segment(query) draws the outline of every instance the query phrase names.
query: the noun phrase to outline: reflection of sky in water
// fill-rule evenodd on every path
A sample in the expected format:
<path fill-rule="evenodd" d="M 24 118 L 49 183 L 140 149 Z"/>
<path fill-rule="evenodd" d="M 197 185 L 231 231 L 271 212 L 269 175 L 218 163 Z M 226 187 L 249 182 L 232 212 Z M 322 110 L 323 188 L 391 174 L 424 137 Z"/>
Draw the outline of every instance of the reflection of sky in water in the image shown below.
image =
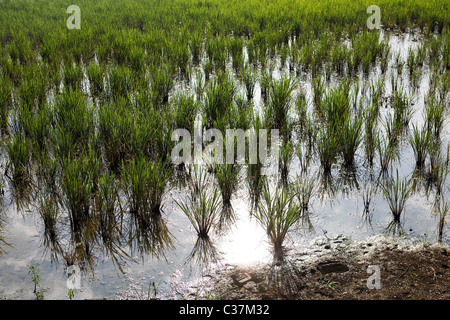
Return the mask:
<path fill-rule="evenodd" d="M 6 211 L 7 221 L 3 234 L 5 239 L 11 246 L 0 245 L 7 252 L 0 257 L 0 296 L 12 299 L 34 299 L 33 288 L 27 266 L 36 263 L 40 264 L 45 299 L 66 299 L 66 280 L 65 269 L 61 259 L 52 263 L 49 259 L 49 253 L 42 245 L 42 225 L 35 211 L 25 212 L 22 217 L 11 207 Z M 312 200 L 309 217 L 313 230 L 301 229 L 289 235 L 286 244 L 299 243 L 307 244 L 309 239 L 326 234 L 331 237 L 343 234 L 359 239 L 384 232 L 392 219 L 386 202 L 379 192 L 371 201 L 372 216 L 369 222 L 362 214 L 363 207 L 361 191 L 343 184 L 331 199 L 321 194 L 316 195 Z M 170 275 L 176 274 L 179 282 L 187 281 L 199 275 L 199 268 L 185 263 L 193 248 L 197 237 L 188 220 L 170 199 L 179 198 L 178 191 L 174 190 L 169 193 L 165 202 L 166 209 L 164 217 L 170 232 L 173 236 L 175 249 L 166 252 L 166 259 L 158 259 L 149 255 L 140 256 L 128 252 L 131 256 L 123 267 L 126 275 L 143 284 L 143 292 L 147 291 L 149 283 L 153 281 L 159 285 L 161 291 L 170 289 Z M 223 263 L 238 264 L 251 264 L 271 259 L 270 247 L 265 233 L 254 219 L 250 219 L 246 189 L 243 185 L 233 200 L 233 206 L 237 216 L 236 225 L 227 233 L 220 237 L 214 236 L 214 245 L 220 254 Z M 107 297 L 114 298 L 115 292 L 126 289 L 131 282 L 119 270 L 108 255 L 104 255 L 97 247 L 94 251 L 94 272 L 82 273 L 82 291 L 76 294 L 76 298 L 86 299 Z M 437 237 L 438 218 L 432 211 L 433 194 L 429 199 L 423 194 L 414 194 L 407 202 L 405 211 L 402 216 L 403 230 L 406 235 Z M 426 68 L 421 80 L 421 85 L 414 98 L 416 111 L 413 115 L 411 123 L 423 124 L 422 112 L 425 95 L 428 89 L 429 73 Z M 401 143 L 401 159 L 395 163 L 401 176 L 409 176 L 414 168 L 414 156 L 407 140 Z M 406 58 L 409 46 L 416 48 L 421 42 L 414 41 L 414 36 L 406 35 L 401 37 L 392 35 L 389 42 L 393 56 L 400 51 L 402 59 Z M 357 160 L 358 167 L 357 182 L 361 188 L 368 170 L 361 165 L 363 153 L 360 147 Z M 312 100 L 311 83 L 311 76 L 299 80 L 308 100 Z M 254 100 L 256 108 L 261 108 L 260 88 L 257 84 Z M 292 176 L 296 175 L 299 166 L 298 159 L 294 159 L 290 172 Z M 442 134 L 444 145 L 449 142 L 449 128 L 447 124 Z M 388 69 L 385 85 L 386 95 L 391 92 Z M 339 185 L 343 183 L 338 173 L 333 172 L 333 180 Z M 378 67 L 370 75 L 378 78 L 380 71 Z M 310 169 L 311 174 L 317 171 L 317 164 L 313 164 Z M 177 84 L 176 90 L 186 89 L 185 84 Z M 381 118 L 390 110 L 381 108 Z M 407 77 L 401 80 L 406 89 L 408 82 Z M 280 72 L 275 71 L 274 76 L 279 78 Z M 403 71 L 405 76 L 407 71 L 406 66 Z M 393 64 L 392 58 L 388 66 Z M 447 227 L 444 234 L 449 232 Z"/>

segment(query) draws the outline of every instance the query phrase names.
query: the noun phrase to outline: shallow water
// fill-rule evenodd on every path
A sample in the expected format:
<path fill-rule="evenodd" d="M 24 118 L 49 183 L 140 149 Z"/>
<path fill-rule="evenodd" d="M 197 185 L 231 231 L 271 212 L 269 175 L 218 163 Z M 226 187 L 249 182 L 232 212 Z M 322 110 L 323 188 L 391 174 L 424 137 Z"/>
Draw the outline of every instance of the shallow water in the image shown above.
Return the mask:
<path fill-rule="evenodd" d="M 149 253 L 132 252 L 128 246 L 123 249 L 129 254 L 121 263 L 124 273 L 100 245 L 93 248 L 92 266 L 83 268 L 81 278 L 81 289 L 75 294 L 75 299 L 117 298 L 116 292 L 140 293 L 146 295 L 152 281 L 158 286 L 158 295 L 164 298 L 171 288 L 173 282 L 181 283 L 196 279 L 201 273 L 204 266 L 187 262 L 197 237 L 187 218 L 177 207 L 173 200 L 182 197 L 183 190 L 174 189 L 166 195 L 163 215 L 173 239 L 175 249 L 164 251 L 165 257 L 156 257 Z M 34 208 L 18 213 L 15 205 L 7 203 L 11 196 L 6 192 L 4 207 L 6 220 L 1 235 L 9 245 L 0 244 L 5 253 L 0 257 L 0 298 L 13 299 L 34 299 L 33 286 L 27 267 L 36 263 L 40 264 L 41 282 L 45 299 L 67 299 L 67 274 L 62 259 L 52 262 L 50 253 L 43 241 L 43 226 Z M 291 234 L 285 246 L 307 246 L 310 240 L 324 234 L 331 237 L 341 234 L 357 239 L 384 233 L 392 220 L 387 203 L 378 191 L 371 201 L 371 220 L 364 217 L 361 188 L 370 171 L 364 164 L 361 146 L 356 161 L 357 172 L 354 179 L 347 179 L 337 165 L 332 174 L 332 182 L 338 186 L 335 194 L 320 192 L 313 197 L 310 209 L 310 222 Z M 271 261 L 270 247 L 264 232 L 250 216 L 249 201 L 244 182 L 231 201 L 238 220 L 227 234 L 212 236 L 213 244 L 219 253 L 220 263 L 246 265 Z M 421 237 L 426 241 L 437 241 L 438 216 L 432 212 L 433 196 L 428 199 L 425 194 L 416 193 L 408 201 L 402 217 L 402 228 L 404 236 Z M 392 56 L 399 53 L 404 60 L 410 47 L 416 48 L 420 43 L 415 35 L 392 35 L 388 38 Z M 415 111 L 410 123 L 421 123 L 424 98 L 429 86 L 429 71 L 425 65 L 419 89 L 414 91 Z M 414 168 L 414 156 L 407 140 L 401 143 L 401 156 L 396 165 L 401 176 L 409 176 Z M 311 75 L 300 77 L 300 83 L 305 91 L 307 99 L 312 100 Z M 257 85 L 254 100 L 255 107 L 260 109 L 262 104 L 259 84 Z M 447 123 L 441 137 L 445 146 L 450 141 L 450 128 Z M 290 175 L 292 180 L 299 171 L 299 160 L 293 159 Z M 309 176 L 313 178 L 321 171 L 314 161 L 309 169 Z M 378 67 L 370 73 L 370 79 L 378 78 L 381 72 Z M 191 85 L 178 84 L 174 90 L 191 89 Z M 388 79 L 385 84 L 384 96 L 392 91 Z M 62 238 L 62 246 L 70 247 L 70 237 Z M 274 72 L 275 78 L 289 69 L 285 67 Z M 409 85 L 404 67 L 402 84 Z M 387 76 L 393 64 L 392 58 L 388 66 Z M 382 108 L 381 117 L 390 110 Z M 448 236 L 444 236 L 443 242 L 450 242 Z M 444 235 L 449 234 L 448 225 L 444 231 Z"/>

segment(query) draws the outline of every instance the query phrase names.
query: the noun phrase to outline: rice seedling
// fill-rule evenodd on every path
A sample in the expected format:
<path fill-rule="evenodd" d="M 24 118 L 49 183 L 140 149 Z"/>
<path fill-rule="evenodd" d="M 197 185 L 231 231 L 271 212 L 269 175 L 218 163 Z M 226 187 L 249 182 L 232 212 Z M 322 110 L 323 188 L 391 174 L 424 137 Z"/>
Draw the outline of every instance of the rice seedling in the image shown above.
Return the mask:
<path fill-rule="evenodd" d="M 381 188 L 383 192 L 383 195 L 387 201 L 392 214 L 394 218 L 394 221 L 399 222 L 401 214 L 404 210 L 406 202 L 411 195 L 411 181 L 405 178 L 401 179 L 399 178 L 398 169 L 394 178 L 391 174 L 384 183 L 381 183 Z"/>
<path fill-rule="evenodd" d="M 175 127 L 181 129 L 186 129 L 192 132 L 194 127 L 195 118 L 199 109 L 199 105 L 194 96 L 189 94 L 179 93 L 174 97 L 173 108 L 174 108 L 173 113 L 173 119 Z"/>
<path fill-rule="evenodd" d="M 306 124 L 308 115 L 307 114 L 307 103 L 305 95 L 302 91 L 300 94 L 298 94 L 295 100 L 295 108 L 297 113 L 298 119 L 297 124 L 299 128 L 301 133 L 304 133 L 306 129 Z"/>
<path fill-rule="evenodd" d="M 437 210 L 436 210 L 439 215 L 438 230 L 438 241 L 442 243 L 444 231 L 444 227 L 446 224 L 446 218 L 450 210 L 450 204 L 442 198 L 438 203 L 437 208 Z"/>
<path fill-rule="evenodd" d="M 75 63 L 68 63 L 63 66 L 63 81 L 64 87 L 69 88 L 67 89 L 75 90 L 82 89 L 82 82 L 84 75 L 81 66 Z"/>
<path fill-rule="evenodd" d="M 189 192 L 185 200 L 175 201 L 182 211 L 188 218 L 199 238 L 205 239 L 209 238 L 211 228 L 217 224 L 219 216 L 221 212 L 221 197 L 219 189 L 212 184 L 208 176 L 208 171 L 200 170 L 196 167 L 194 167 L 192 176 L 189 188 Z"/>
<path fill-rule="evenodd" d="M 410 100 L 407 94 L 408 93 L 401 92 L 397 90 L 394 94 L 394 116 L 397 124 L 401 125 L 406 126 L 408 125 L 411 118 L 413 111 L 411 98 Z"/>
<path fill-rule="evenodd" d="M 80 231 L 87 225 L 90 215 L 91 200 L 93 196 L 92 189 L 93 191 L 94 175 L 96 170 L 98 170 L 98 163 L 92 163 L 91 160 L 85 152 L 78 158 L 74 158 L 68 157 L 64 162 L 60 179 L 60 184 L 63 197 L 61 200 L 63 206 L 68 210 L 69 214 L 71 228 L 78 237 Z"/>
<path fill-rule="evenodd" d="M 270 99 L 268 105 L 264 111 L 264 117 L 266 125 L 270 128 L 281 130 L 280 131 L 281 136 L 285 139 L 289 139 L 291 133 L 290 131 L 292 124 L 292 120 L 289 115 L 292 101 L 292 94 L 297 84 L 290 76 L 284 76 L 278 81 L 274 80 L 271 84 L 269 94 Z"/>
<path fill-rule="evenodd" d="M 124 105 L 123 100 L 121 102 L 117 102 L 113 105 L 106 104 L 99 107 L 99 122 L 98 126 L 99 134 L 103 147 L 103 151 L 109 168 L 117 173 L 121 166 L 122 161 L 126 159 L 128 153 L 126 140 L 131 136 L 132 132 L 133 124 L 131 120 L 131 114 L 125 103 Z"/>
<path fill-rule="evenodd" d="M 349 167 L 354 164 L 354 158 L 357 150 L 362 140 L 362 129 L 363 119 L 354 119 L 346 118 L 338 134 L 339 135 L 340 145 L 341 148 L 345 166 Z"/>
<path fill-rule="evenodd" d="M 318 130 L 315 147 L 321 164 L 324 172 L 329 173 L 333 164 L 335 163 L 338 150 L 339 144 L 336 132 L 333 126 L 328 125 L 328 126 Z"/>
<path fill-rule="evenodd" d="M 323 80 L 319 75 L 318 77 L 313 79 L 313 89 L 314 99 L 313 99 L 316 110 L 320 113 L 322 109 L 322 102 L 325 92 L 325 84 Z"/>
<path fill-rule="evenodd" d="M 255 86 L 258 80 L 256 76 L 248 65 L 246 64 L 241 71 L 241 75 L 242 81 L 246 90 L 247 96 L 247 100 L 251 101 L 253 98 L 255 90 Z"/>
<path fill-rule="evenodd" d="M 143 157 L 139 156 L 130 160 L 128 165 L 123 164 L 124 168 L 122 169 L 124 173 L 123 178 L 124 190 L 128 199 L 131 212 L 144 217 L 148 216 L 152 217 L 161 215 L 162 209 L 162 201 L 164 196 L 168 190 L 168 185 L 171 175 L 171 171 L 168 167 L 168 164 L 160 161 L 156 162 L 152 160 L 148 160 Z"/>
<path fill-rule="evenodd" d="M 10 82 L 2 73 L 0 76 L 0 128 L 3 133 L 7 131 L 9 112 L 12 106 L 12 90 Z"/>
<path fill-rule="evenodd" d="M 132 81 L 131 74 L 130 70 L 126 67 L 118 65 L 113 65 L 110 70 L 109 75 L 109 94 L 110 98 L 114 101 L 121 97 L 127 97 L 131 91 L 132 87 Z"/>
<path fill-rule="evenodd" d="M 293 192 L 282 187 L 275 187 L 275 191 L 271 191 L 268 184 L 265 184 L 263 190 L 262 202 L 252 214 L 264 229 L 274 250 L 274 258 L 276 262 L 282 262 L 284 259 L 283 244 L 288 234 L 299 220 L 302 207 L 303 206 L 295 201 L 295 195 Z"/>
<path fill-rule="evenodd" d="M 86 68 L 86 72 L 90 85 L 90 89 L 93 97 L 98 97 L 104 93 L 104 76 L 105 68 L 103 64 L 96 63 L 95 61 L 91 61 Z"/>
<path fill-rule="evenodd" d="M 426 126 L 424 126 L 420 129 L 413 125 L 412 134 L 409 140 L 409 142 L 413 150 L 416 161 L 416 166 L 421 169 L 424 165 L 428 153 L 430 140 L 430 133 Z"/>
<path fill-rule="evenodd" d="M 394 159 L 395 159 L 396 153 L 395 151 L 397 146 L 395 141 L 388 137 L 385 137 L 379 134 L 377 134 L 374 139 L 376 148 L 378 152 L 380 169 L 384 172 L 386 172 Z"/>
<path fill-rule="evenodd" d="M 427 128 L 427 131 L 434 133 L 434 137 L 437 139 L 439 138 L 443 128 L 445 121 L 446 114 L 444 105 L 440 104 L 433 99 L 430 103 L 425 106 L 425 120 Z"/>
<path fill-rule="evenodd" d="M 94 116 L 92 108 L 88 104 L 85 96 L 78 91 L 64 91 L 57 96 L 54 108 L 53 108 L 50 122 L 53 134 L 51 138 L 52 139 L 52 145 L 59 160 L 62 162 L 69 154 L 76 155 L 80 154 L 83 148 L 88 144 L 94 130 Z"/>
<path fill-rule="evenodd" d="M 60 174 L 60 167 L 58 161 L 46 151 L 42 151 L 38 154 L 34 156 L 37 157 L 38 167 L 36 171 L 37 182 L 37 187 L 42 190 L 46 190 L 50 194 L 54 194 L 58 193 L 58 178 Z"/>
<path fill-rule="evenodd" d="M 39 201 L 39 207 L 38 212 L 44 224 L 45 233 L 48 238 L 52 243 L 56 242 L 57 238 L 57 229 L 56 229 L 60 214 L 57 201 L 55 194 L 50 192 L 44 191 L 42 195 L 40 196 Z"/>
<path fill-rule="evenodd" d="M 448 167 L 450 159 L 450 145 L 447 146 L 447 154 L 443 155 L 438 141 L 432 139 L 429 147 L 428 153 L 430 158 L 427 175 L 429 180 L 429 182 L 433 183 L 436 189 L 436 193 L 439 195 L 441 194 L 443 185 L 448 175 Z"/>
<path fill-rule="evenodd" d="M 39 65 L 35 65 L 24 67 L 23 72 L 23 78 L 18 88 L 21 104 L 31 109 L 37 106 L 41 106 L 44 102 L 47 94 L 48 78 L 43 66 L 40 63 Z"/>
<path fill-rule="evenodd" d="M 216 178 L 218 188 L 219 188 L 222 198 L 222 211 L 218 222 L 218 226 L 219 230 L 224 230 L 228 226 L 235 221 L 235 217 L 233 207 L 232 209 L 231 199 L 233 195 L 239 187 L 240 173 L 240 166 L 236 164 L 217 164 L 217 162 L 214 166 L 214 174 Z"/>
<path fill-rule="evenodd" d="M 6 151 L 8 156 L 9 162 L 8 168 L 12 171 L 12 175 L 10 177 L 12 181 L 14 186 L 21 187 L 30 177 L 30 165 L 31 147 L 28 141 L 22 132 L 18 131 L 12 135 L 6 145 Z M 8 173 L 4 174 L 9 177 Z"/>
<path fill-rule="evenodd" d="M 203 111 L 205 115 L 205 119 L 207 128 L 210 128 L 214 123 L 216 121 L 223 116 L 232 105 L 236 92 L 236 87 L 234 82 L 232 78 L 227 75 L 223 75 L 216 79 L 213 79 L 208 85 L 206 89 L 205 95 L 205 99 L 203 105 Z"/>
<path fill-rule="evenodd" d="M 365 153 L 368 161 L 371 166 L 373 165 L 373 160 L 375 156 L 376 144 L 375 139 L 377 132 L 376 130 L 377 128 L 376 124 L 377 120 L 377 111 L 374 105 L 372 105 L 365 110 L 364 121 L 364 128 L 365 132 L 364 137 L 364 141 Z"/>
<path fill-rule="evenodd" d="M 296 182 L 295 186 L 294 191 L 299 203 L 301 204 L 302 211 L 302 215 L 306 215 L 309 210 L 311 200 L 317 191 L 317 188 L 315 180 L 311 178 L 298 176 Z"/>
<path fill-rule="evenodd" d="M 202 71 L 198 70 L 195 73 L 194 91 L 195 91 L 197 99 L 198 100 L 200 100 L 204 92 L 205 88 L 205 78 L 203 75 Z"/>
<path fill-rule="evenodd" d="M 284 141 L 286 142 L 282 142 L 280 149 L 280 158 L 279 165 L 280 177 L 280 181 L 283 185 L 287 186 L 289 182 L 289 167 L 294 155 L 294 144 L 290 141 Z"/>
<path fill-rule="evenodd" d="M 115 236 L 114 232 L 119 230 L 116 211 L 119 200 L 119 187 L 114 174 L 105 171 L 99 180 L 98 186 L 97 207 L 96 212 L 98 216 L 98 227 L 104 242 L 107 242 Z"/>

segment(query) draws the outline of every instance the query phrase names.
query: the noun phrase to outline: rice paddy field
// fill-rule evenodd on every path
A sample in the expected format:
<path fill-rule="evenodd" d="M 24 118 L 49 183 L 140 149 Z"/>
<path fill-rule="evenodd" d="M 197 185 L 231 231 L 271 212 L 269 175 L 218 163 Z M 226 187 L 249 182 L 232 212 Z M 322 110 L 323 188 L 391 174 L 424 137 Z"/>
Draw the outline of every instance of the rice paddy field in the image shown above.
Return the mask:
<path fill-rule="evenodd" d="M 125 291 L 163 299 L 173 295 L 172 285 L 196 280 L 211 264 L 247 265 L 285 261 L 285 250 L 305 247 L 318 236 L 336 237 L 341 234 L 359 240 L 378 234 L 416 239 L 424 242 L 450 244 L 449 125 L 450 52 L 449 1 L 440 0 L 376 0 L 279 0 L 173 0 L 78 0 L 73 3 L 58 0 L 12 1 L 0 1 L 0 203 L 0 299 L 116 299 Z M 230 163 L 198 164 L 174 163 L 172 153 L 178 142 L 173 133 L 182 128 L 193 135 L 198 118 L 202 129 L 278 130 L 280 139 L 267 142 L 279 160 L 265 168 L 261 160 L 251 161 L 250 152 Z M 370 28 L 370 4 L 380 8 L 380 28 Z M 79 268 L 80 284 L 75 289 L 69 285 L 68 269 Z M 74 12 L 68 6 L 79 7 L 79 27 L 70 28 Z M 223 152 L 236 148 L 234 141 L 221 145 Z"/>

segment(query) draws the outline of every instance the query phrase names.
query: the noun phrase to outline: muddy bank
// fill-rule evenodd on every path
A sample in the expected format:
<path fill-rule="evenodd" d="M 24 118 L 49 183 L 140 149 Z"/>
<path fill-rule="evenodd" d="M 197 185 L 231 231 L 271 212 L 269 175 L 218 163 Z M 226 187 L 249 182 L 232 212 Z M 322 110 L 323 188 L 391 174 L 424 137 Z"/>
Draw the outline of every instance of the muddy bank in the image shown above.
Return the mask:
<path fill-rule="evenodd" d="M 280 264 L 264 264 L 247 267 L 232 265 L 222 265 L 207 271 L 201 281 L 188 285 L 174 284 L 174 293 L 164 298 L 183 299 L 342 299 L 424 299 L 429 300 L 450 299 L 450 246 L 446 244 L 430 244 L 423 241 L 400 238 L 395 239 L 383 236 L 376 236 L 363 241 L 353 241 L 349 238 L 339 236 L 333 239 L 324 237 L 318 238 L 306 249 L 288 251 L 284 262 Z"/>

